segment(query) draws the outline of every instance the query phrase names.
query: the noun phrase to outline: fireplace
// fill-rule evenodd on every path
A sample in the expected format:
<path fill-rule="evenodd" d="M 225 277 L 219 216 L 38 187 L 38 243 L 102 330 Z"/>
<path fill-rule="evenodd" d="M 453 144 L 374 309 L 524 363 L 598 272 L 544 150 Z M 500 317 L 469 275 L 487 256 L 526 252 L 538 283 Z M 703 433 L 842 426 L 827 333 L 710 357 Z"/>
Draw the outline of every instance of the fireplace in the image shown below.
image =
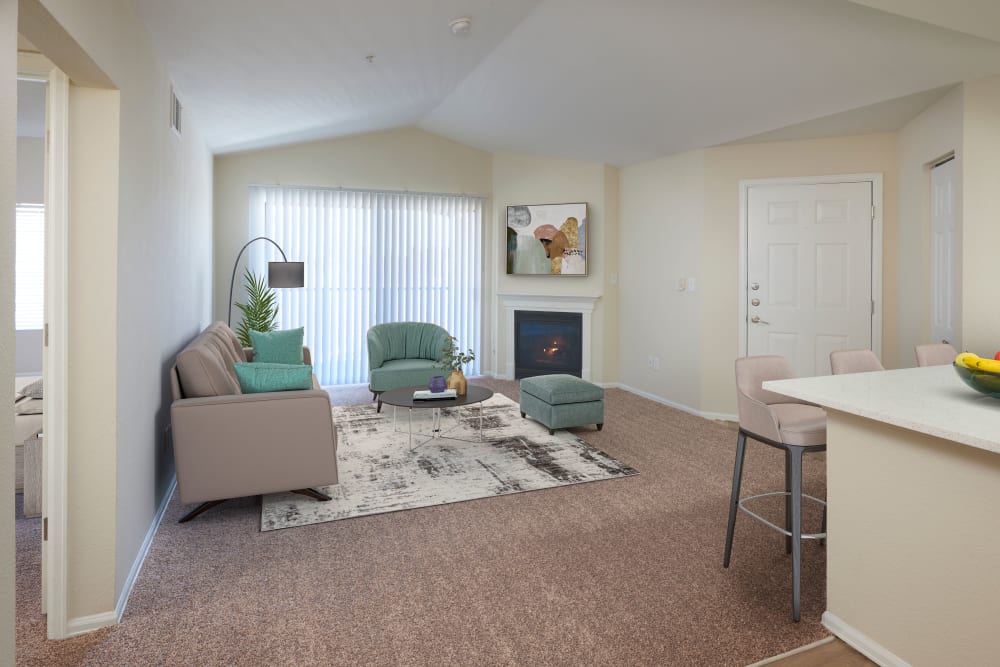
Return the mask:
<path fill-rule="evenodd" d="M 581 312 L 549 312 L 525 310 L 514 310 L 514 379 L 548 374 L 563 373 L 582 377 L 583 325 Z"/>

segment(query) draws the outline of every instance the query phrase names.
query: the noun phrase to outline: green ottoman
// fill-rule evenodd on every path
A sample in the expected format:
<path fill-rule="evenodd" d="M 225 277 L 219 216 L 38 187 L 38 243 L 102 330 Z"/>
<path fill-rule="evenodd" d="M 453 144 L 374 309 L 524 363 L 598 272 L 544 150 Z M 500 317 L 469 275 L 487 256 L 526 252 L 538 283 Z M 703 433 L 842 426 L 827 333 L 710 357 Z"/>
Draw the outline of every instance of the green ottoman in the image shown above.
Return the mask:
<path fill-rule="evenodd" d="M 602 430 L 604 419 L 604 391 L 601 387 L 572 375 L 558 374 L 525 378 L 520 381 L 520 409 L 522 418 L 528 415 L 545 425 L 551 434 L 558 429 L 595 423 L 597 430 Z"/>

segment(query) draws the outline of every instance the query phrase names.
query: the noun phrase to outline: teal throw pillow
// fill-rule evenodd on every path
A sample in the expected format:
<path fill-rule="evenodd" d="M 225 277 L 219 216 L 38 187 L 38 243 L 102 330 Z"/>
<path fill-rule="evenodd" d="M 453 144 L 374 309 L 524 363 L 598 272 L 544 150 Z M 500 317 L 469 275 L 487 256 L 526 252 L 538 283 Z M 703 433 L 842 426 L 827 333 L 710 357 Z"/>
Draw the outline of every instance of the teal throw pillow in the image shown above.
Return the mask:
<path fill-rule="evenodd" d="M 300 327 L 295 329 L 272 331 L 267 333 L 250 330 L 249 334 L 253 345 L 255 363 L 297 364 L 304 364 L 303 348 L 304 328 Z"/>
<path fill-rule="evenodd" d="M 252 362 L 254 363 L 237 362 L 233 365 L 243 394 L 255 393 L 312 389 L 312 365 L 296 364 L 287 364 Z"/>

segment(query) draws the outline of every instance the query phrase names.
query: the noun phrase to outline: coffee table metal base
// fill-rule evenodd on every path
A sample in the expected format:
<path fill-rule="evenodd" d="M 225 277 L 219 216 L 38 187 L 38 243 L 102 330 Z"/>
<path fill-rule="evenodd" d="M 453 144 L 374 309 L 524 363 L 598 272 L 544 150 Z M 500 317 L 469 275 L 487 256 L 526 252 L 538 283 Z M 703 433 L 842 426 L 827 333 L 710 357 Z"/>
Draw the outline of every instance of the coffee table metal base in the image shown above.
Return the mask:
<path fill-rule="evenodd" d="M 432 428 L 428 437 L 414 445 L 414 434 L 412 422 L 412 415 L 414 408 L 407 407 L 407 418 L 409 447 L 411 451 L 435 439 L 441 438 L 466 442 L 474 442 L 467 439 L 444 435 L 460 426 L 460 421 L 444 431 L 441 427 L 441 418 L 442 408 L 435 407 L 431 408 L 432 418 Z M 483 442 L 483 406 L 481 401 L 478 405 L 479 420 L 478 437 L 479 442 Z M 393 431 L 398 433 L 397 422 L 397 406 L 393 406 Z M 427 432 L 417 431 L 416 435 L 427 435 Z"/>
<path fill-rule="evenodd" d="M 417 401 L 413 399 L 413 392 L 424 387 L 412 387 L 395 389 L 382 393 L 382 403 L 393 406 L 393 429 L 398 432 L 396 408 L 408 408 L 407 427 L 410 450 L 437 438 L 445 438 L 459 441 L 472 442 L 466 439 L 444 435 L 460 425 L 460 422 L 442 431 L 441 411 L 446 408 L 459 408 L 479 403 L 479 427 L 478 431 L 479 441 L 483 441 L 483 402 L 493 396 L 493 391 L 485 387 L 469 385 L 467 393 L 452 399 L 442 399 L 438 401 Z M 430 409 L 432 414 L 432 427 L 429 436 L 415 445 L 412 418 L 413 409 Z M 429 435 L 417 431 L 416 435 Z"/>

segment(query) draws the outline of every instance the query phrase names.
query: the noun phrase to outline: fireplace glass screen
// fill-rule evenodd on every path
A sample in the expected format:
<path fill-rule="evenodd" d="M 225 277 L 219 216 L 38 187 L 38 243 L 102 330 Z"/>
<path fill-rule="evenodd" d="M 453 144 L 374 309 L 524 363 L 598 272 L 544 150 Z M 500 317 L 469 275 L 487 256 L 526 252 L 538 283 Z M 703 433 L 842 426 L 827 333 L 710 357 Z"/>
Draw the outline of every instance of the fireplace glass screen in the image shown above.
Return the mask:
<path fill-rule="evenodd" d="M 580 377 L 582 372 L 582 315 L 578 313 L 523 311 L 515 311 L 515 378 L 520 378 L 559 373 L 570 374 Z"/>

